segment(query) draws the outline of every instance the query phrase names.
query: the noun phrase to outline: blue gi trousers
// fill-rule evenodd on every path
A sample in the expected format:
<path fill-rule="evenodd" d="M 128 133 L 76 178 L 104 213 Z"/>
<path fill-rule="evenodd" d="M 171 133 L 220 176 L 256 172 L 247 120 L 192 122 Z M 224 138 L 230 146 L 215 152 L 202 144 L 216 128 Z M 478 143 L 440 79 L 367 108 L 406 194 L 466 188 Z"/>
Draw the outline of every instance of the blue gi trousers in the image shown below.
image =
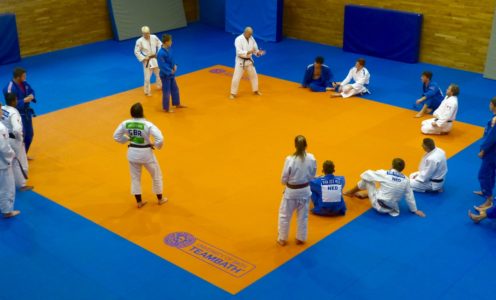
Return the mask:
<path fill-rule="evenodd" d="M 319 80 L 315 80 L 311 82 L 310 83 L 308 86 L 309 87 L 311 91 L 316 92 L 325 92 L 327 87 L 325 83 L 324 83 Z"/>
<path fill-rule="evenodd" d="M 180 105 L 180 100 L 179 91 L 175 78 L 175 76 L 161 76 L 162 84 L 162 92 L 163 94 L 162 99 L 163 109 L 167 111 L 169 110 L 169 102 L 172 95 L 172 105 L 176 106 Z"/>
<path fill-rule="evenodd" d="M 496 175 L 496 158 L 493 154 L 491 156 L 483 158 L 480 168 L 478 178 L 483 196 L 487 198 L 493 195 L 493 190 L 495 185 Z"/>
<path fill-rule="evenodd" d="M 23 129 L 24 141 L 26 153 L 28 153 L 28 151 L 32 142 L 34 134 L 34 132 L 32 120 L 32 116 L 30 112 L 25 113 L 27 114 L 21 114 L 21 118 L 23 125 Z"/>

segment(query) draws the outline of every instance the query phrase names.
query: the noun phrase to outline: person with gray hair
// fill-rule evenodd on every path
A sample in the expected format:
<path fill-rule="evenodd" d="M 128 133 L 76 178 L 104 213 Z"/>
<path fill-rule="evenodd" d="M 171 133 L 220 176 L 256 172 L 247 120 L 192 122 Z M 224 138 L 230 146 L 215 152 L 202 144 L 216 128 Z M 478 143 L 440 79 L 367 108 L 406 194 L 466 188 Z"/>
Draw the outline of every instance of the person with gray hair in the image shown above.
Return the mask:
<path fill-rule="evenodd" d="M 253 93 L 256 95 L 260 95 L 258 84 L 258 78 L 254 64 L 253 55 L 257 57 L 264 55 L 265 51 L 259 49 L 257 44 L 253 36 L 253 29 L 250 27 L 246 27 L 243 34 L 239 35 L 235 40 L 236 57 L 235 62 L 235 70 L 232 78 L 230 98 L 233 101 L 237 95 L 239 84 L 245 70 L 247 71 L 252 88 Z"/>
<path fill-rule="evenodd" d="M 451 130 L 457 114 L 458 108 L 458 99 L 459 89 L 458 85 L 454 84 L 450 84 L 446 92 L 446 96 L 437 109 L 433 113 L 434 118 L 429 119 L 422 122 L 421 127 L 421 131 L 423 134 L 432 135 L 448 134 Z"/>
<path fill-rule="evenodd" d="M 425 138 L 422 143 L 422 148 L 426 153 L 422 158 L 419 166 L 419 170 L 410 175 L 410 185 L 414 192 L 442 192 L 446 175 L 448 171 L 447 162 L 445 151 L 437 147 L 436 146 L 434 140 L 430 138 Z"/>
<path fill-rule="evenodd" d="M 150 86 L 152 73 L 155 74 L 157 89 L 161 89 L 162 85 L 159 73 L 160 72 L 157 61 L 156 57 L 157 53 L 160 49 L 162 47 L 162 43 L 158 37 L 150 33 L 150 29 L 148 26 L 144 26 L 141 28 L 142 36 L 136 42 L 134 52 L 137 59 L 141 62 L 143 66 L 144 76 L 144 92 L 146 96 L 151 96 L 151 90 Z"/>

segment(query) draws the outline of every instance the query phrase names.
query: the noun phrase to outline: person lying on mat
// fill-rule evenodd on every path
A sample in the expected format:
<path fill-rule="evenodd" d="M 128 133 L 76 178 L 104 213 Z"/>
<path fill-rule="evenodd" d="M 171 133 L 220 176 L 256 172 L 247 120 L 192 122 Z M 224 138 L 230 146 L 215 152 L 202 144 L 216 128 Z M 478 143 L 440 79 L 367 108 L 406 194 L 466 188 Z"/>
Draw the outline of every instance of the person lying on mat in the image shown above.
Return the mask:
<path fill-rule="evenodd" d="M 429 119 L 422 122 L 421 131 L 424 134 L 448 134 L 452 128 L 453 122 L 456 118 L 458 107 L 458 101 L 459 87 L 455 84 L 451 84 L 448 88 L 446 92 L 446 96 L 437 109 L 433 113 L 434 118 Z"/>
<path fill-rule="evenodd" d="M 424 71 L 421 76 L 422 86 L 422 97 L 417 100 L 414 105 L 415 108 L 420 110 L 415 117 L 422 117 L 426 113 L 430 113 L 438 108 L 441 103 L 443 99 L 443 95 L 441 90 L 437 84 L 437 83 L 431 81 L 433 76 L 432 72 L 428 71 Z"/>
<path fill-rule="evenodd" d="M 386 213 L 394 217 L 400 215 L 399 203 L 402 198 L 405 198 L 411 212 L 421 217 L 425 217 L 425 214 L 417 208 L 414 195 L 408 177 L 401 173 L 404 169 L 405 165 L 404 159 L 396 158 L 392 162 L 392 169 L 388 170 L 378 170 L 376 171 L 368 170 L 360 175 L 361 179 L 355 187 L 343 194 L 352 197 L 357 197 L 363 199 L 368 197 L 374 209 L 380 213 Z M 360 190 L 366 190 L 366 193 L 359 193 Z M 379 188 L 376 187 L 376 183 L 380 184 Z"/>
<path fill-rule="evenodd" d="M 336 93 L 331 94 L 331 97 L 340 97 L 346 98 L 351 97 L 355 95 L 361 95 L 369 92 L 367 87 L 369 83 L 370 79 L 370 75 L 369 71 L 365 67 L 365 59 L 361 58 L 356 61 L 355 67 L 351 68 L 346 78 L 341 82 L 333 83 L 333 87 Z M 353 79 L 354 83 L 350 84 Z"/>
<path fill-rule="evenodd" d="M 414 192 L 442 192 L 446 174 L 448 170 L 446 156 L 444 151 L 436 146 L 434 140 L 429 138 L 425 138 L 422 143 L 422 147 L 426 153 L 422 158 L 419 167 L 419 171 L 415 172 L 410 175 L 410 185 Z"/>
<path fill-rule="evenodd" d="M 345 215 L 346 211 L 346 206 L 342 194 L 343 189 L 345 185 L 345 178 L 342 176 L 334 176 L 335 167 L 332 161 L 327 160 L 323 164 L 323 170 L 324 176 L 317 177 L 310 181 L 310 186 L 312 194 L 311 199 L 314 206 L 312 213 L 316 215 L 327 216 L 332 216 Z"/>
<path fill-rule="evenodd" d="M 301 86 L 304 88 L 308 88 L 314 92 L 324 92 L 328 90 L 332 90 L 332 83 L 333 75 L 330 68 L 324 64 L 324 58 L 321 56 L 317 56 L 314 63 L 307 66 Z"/>

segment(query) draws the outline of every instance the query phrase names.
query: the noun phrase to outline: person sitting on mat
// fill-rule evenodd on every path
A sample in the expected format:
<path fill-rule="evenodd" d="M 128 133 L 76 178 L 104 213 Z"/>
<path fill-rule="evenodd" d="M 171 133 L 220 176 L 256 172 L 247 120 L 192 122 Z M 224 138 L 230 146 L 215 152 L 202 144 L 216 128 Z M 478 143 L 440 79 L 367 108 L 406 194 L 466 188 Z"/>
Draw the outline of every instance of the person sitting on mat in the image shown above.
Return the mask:
<path fill-rule="evenodd" d="M 459 87 L 455 84 L 451 84 L 448 88 L 446 92 L 446 96 L 439 107 L 435 110 L 433 114 L 434 118 L 429 119 L 422 122 L 421 131 L 424 134 L 448 134 L 452 128 L 453 122 L 456 118 L 458 107 L 458 101 Z"/>
<path fill-rule="evenodd" d="M 442 192 L 446 174 L 448 172 L 446 156 L 444 151 L 436 146 L 434 140 L 429 138 L 425 138 L 422 143 L 422 147 L 426 153 L 422 158 L 419 167 L 419 171 L 415 172 L 410 175 L 410 185 L 414 192 Z"/>
<path fill-rule="evenodd" d="M 392 170 L 378 170 L 376 171 L 368 170 L 360 175 L 361 179 L 355 187 L 343 194 L 352 197 L 357 197 L 363 199 L 368 197 L 374 209 L 380 213 L 386 213 L 394 217 L 400 215 L 399 202 L 404 197 L 411 212 L 421 217 L 425 217 L 424 213 L 417 209 L 415 199 L 408 177 L 401 173 L 404 169 L 405 165 L 404 159 L 396 158 L 392 160 Z M 366 190 L 366 193 L 359 193 L 360 190 Z M 380 184 L 379 188 L 376 187 L 376 183 Z"/>
<path fill-rule="evenodd" d="M 310 186 L 312 194 L 311 199 L 314 206 L 312 213 L 316 215 L 327 216 L 332 216 L 345 215 L 346 211 L 346 206 L 342 194 L 343 189 L 345 185 L 345 178 L 342 176 L 334 176 L 335 167 L 332 161 L 327 160 L 323 164 L 323 170 L 324 176 L 317 177 L 310 181 Z"/>
<path fill-rule="evenodd" d="M 332 89 L 332 83 L 333 75 L 330 68 L 324 64 L 324 58 L 321 56 L 317 56 L 314 63 L 307 66 L 301 86 L 304 88 L 308 87 L 311 91 L 316 92 L 324 92 Z"/>
<path fill-rule="evenodd" d="M 437 84 L 437 83 L 431 81 L 433 76 L 432 72 L 428 71 L 424 71 L 421 76 L 422 86 L 422 97 L 417 100 L 414 105 L 415 108 L 420 110 L 415 117 L 420 118 L 426 113 L 430 113 L 438 108 L 442 101 L 444 97 L 441 90 Z"/>
<path fill-rule="evenodd" d="M 346 98 L 351 97 L 355 95 L 361 95 L 369 92 L 367 87 L 369 83 L 370 79 L 370 75 L 369 71 L 365 67 L 365 59 L 361 58 L 356 61 L 355 67 L 351 68 L 346 78 L 341 82 L 337 82 L 333 83 L 333 89 L 338 92 L 331 94 L 331 97 L 340 97 Z M 352 79 L 355 83 L 351 84 L 350 83 Z"/>

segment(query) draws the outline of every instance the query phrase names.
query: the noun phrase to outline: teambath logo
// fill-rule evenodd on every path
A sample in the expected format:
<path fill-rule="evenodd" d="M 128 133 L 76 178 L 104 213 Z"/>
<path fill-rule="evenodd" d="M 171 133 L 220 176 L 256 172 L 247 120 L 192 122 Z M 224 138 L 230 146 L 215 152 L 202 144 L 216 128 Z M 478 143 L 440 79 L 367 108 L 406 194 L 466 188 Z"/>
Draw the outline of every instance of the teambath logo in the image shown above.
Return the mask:
<path fill-rule="evenodd" d="M 231 77 L 233 76 L 233 72 L 220 68 L 213 68 L 208 71 L 211 73 Z M 245 74 L 242 78 L 242 80 L 249 80 L 249 77 L 246 75 Z"/>
<path fill-rule="evenodd" d="M 210 265 L 237 278 L 241 277 L 255 269 L 255 265 L 247 262 L 237 257 L 207 243 L 186 232 L 176 232 L 168 234 L 165 238 L 164 241 L 168 246 L 173 247 Z"/>

